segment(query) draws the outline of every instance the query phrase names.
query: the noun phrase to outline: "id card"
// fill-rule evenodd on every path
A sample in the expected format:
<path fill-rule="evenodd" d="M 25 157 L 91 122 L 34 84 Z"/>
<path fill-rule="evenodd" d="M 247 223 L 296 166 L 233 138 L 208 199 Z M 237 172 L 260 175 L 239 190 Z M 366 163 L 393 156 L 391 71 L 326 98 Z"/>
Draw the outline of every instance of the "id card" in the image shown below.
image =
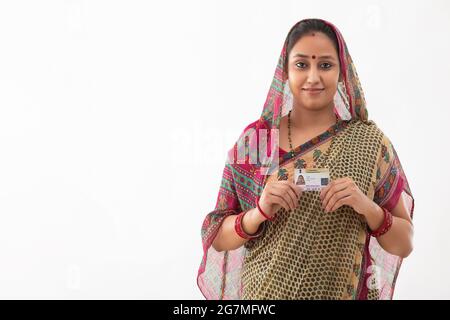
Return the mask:
<path fill-rule="evenodd" d="M 304 191 L 317 191 L 328 185 L 330 179 L 329 170 L 328 168 L 313 168 L 309 169 L 295 169 L 295 177 L 294 184 L 302 186 Z"/>

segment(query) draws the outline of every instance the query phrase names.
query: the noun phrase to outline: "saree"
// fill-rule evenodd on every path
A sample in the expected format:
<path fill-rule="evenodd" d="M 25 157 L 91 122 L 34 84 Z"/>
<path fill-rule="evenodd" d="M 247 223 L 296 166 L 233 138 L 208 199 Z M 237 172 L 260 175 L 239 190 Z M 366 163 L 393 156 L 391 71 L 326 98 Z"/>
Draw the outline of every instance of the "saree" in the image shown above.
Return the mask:
<path fill-rule="evenodd" d="M 367 224 L 362 217 L 349 206 L 342 206 L 329 215 L 322 210 L 318 191 L 303 192 L 296 209 L 287 211 L 283 208 L 277 212 L 277 218 L 272 221 L 264 221 L 264 233 L 259 237 L 248 241 L 238 249 L 219 252 L 212 247 L 212 243 L 224 219 L 230 215 L 234 215 L 253 208 L 267 183 L 274 180 L 292 180 L 295 168 L 329 168 L 331 181 L 343 177 L 351 177 L 364 194 L 380 206 L 392 210 L 402 196 L 412 219 L 414 208 L 414 199 L 397 153 L 391 141 L 368 116 L 363 91 L 354 65 L 345 42 L 339 30 L 331 23 L 323 20 L 335 33 L 338 39 L 340 64 L 343 76 L 334 98 L 334 111 L 338 119 L 335 124 L 322 133 L 294 149 L 292 154 L 280 148 L 276 132 L 280 125 L 280 119 L 292 109 L 292 94 L 284 78 L 284 67 L 288 32 L 260 118 L 247 126 L 229 152 L 222 174 L 222 179 L 214 210 L 207 214 L 201 228 L 203 255 L 197 276 L 197 284 L 205 299 L 392 299 L 396 281 L 402 262 L 402 258 L 386 252 L 375 239 L 369 235 Z M 260 155 L 259 149 L 264 140 L 268 140 L 269 161 L 252 161 L 255 152 L 258 160 Z M 246 155 L 244 161 L 235 161 L 242 153 Z M 254 132 L 262 133 L 252 139 Z"/>

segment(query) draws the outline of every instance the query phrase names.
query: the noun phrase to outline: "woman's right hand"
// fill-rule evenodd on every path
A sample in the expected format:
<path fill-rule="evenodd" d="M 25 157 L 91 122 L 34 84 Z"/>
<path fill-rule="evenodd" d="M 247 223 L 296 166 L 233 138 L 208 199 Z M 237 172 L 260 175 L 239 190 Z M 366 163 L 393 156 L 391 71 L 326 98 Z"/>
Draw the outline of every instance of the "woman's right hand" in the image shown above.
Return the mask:
<path fill-rule="evenodd" d="M 281 180 L 267 183 L 264 188 L 262 193 L 259 199 L 259 204 L 261 208 L 268 216 L 272 217 L 283 207 L 287 211 L 293 210 L 298 206 L 299 200 L 303 192 L 302 186 L 296 185 L 292 181 L 285 180 Z"/>

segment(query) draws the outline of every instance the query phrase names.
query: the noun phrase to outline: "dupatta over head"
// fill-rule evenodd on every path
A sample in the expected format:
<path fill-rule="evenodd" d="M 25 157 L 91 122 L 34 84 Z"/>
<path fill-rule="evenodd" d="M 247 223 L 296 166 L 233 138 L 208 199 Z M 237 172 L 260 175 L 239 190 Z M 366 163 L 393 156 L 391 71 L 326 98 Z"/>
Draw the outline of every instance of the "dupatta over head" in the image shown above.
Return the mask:
<path fill-rule="evenodd" d="M 229 152 L 223 171 L 222 181 L 214 210 L 205 217 L 201 231 L 203 250 L 203 257 L 197 274 L 197 284 L 206 299 L 242 299 L 242 267 L 247 250 L 244 245 L 235 250 L 218 252 L 211 245 L 223 221 L 226 217 L 255 207 L 257 197 L 261 195 L 268 176 L 279 167 L 279 149 L 278 132 L 280 121 L 292 108 L 293 97 L 286 79 L 284 66 L 289 35 L 294 28 L 305 19 L 298 22 L 293 26 L 286 37 L 260 118 L 247 126 Z M 364 94 L 356 70 L 344 40 L 339 30 L 329 22 L 319 19 L 331 27 L 338 39 L 340 67 L 342 78 L 334 98 L 334 111 L 341 120 L 357 120 L 369 123 Z M 375 238 L 368 237 L 369 246 L 372 262 L 366 273 L 376 272 L 380 299 L 392 299 L 396 280 L 403 259 L 390 254 L 382 249 Z M 396 175 L 396 192 L 405 199 L 410 216 L 412 217 L 414 208 L 414 200 L 406 177 L 395 150 L 391 144 L 395 165 L 393 169 Z M 393 183 L 392 179 L 385 183 Z"/>

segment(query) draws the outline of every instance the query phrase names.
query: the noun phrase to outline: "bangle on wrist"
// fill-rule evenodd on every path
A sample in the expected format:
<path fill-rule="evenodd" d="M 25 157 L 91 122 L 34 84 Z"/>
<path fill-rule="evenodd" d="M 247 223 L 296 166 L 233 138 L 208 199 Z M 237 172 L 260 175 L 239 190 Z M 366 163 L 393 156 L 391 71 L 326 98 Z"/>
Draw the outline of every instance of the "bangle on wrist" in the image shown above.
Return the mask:
<path fill-rule="evenodd" d="M 257 197 L 256 199 L 256 203 L 257 209 L 261 215 L 265 218 L 270 221 L 273 221 L 275 218 L 275 216 L 270 217 L 270 216 L 265 213 L 261 208 L 259 204 L 259 199 L 261 198 Z"/>
<path fill-rule="evenodd" d="M 262 233 L 264 229 L 265 224 L 263 223 L 260 224 L 259 228 L 256 233 L 252 234 L 249 234 L 245 232 L 242 226 L 242 220 L 244 216 L 249 210 L 246 210 L 237 215 L 237 217 L 235 221 L 235 230 L 236 232 L 241 238 L 246 239 L 251 239 L 258 238 Z"/>
<path fill-rule="evenodd" d="M 384 219 L 382 224 L 381 225 L 378 229 L 373 231 L 369 229 L 369 232 L 370 236 L 375 237 L 379 237 L 383 235 L 389 231 L 392 225 L 393 219 L 393 217 L 391 213 L 386 209 L 382 207 L 381 207 L 383 211 L 384 215 Z"/>

